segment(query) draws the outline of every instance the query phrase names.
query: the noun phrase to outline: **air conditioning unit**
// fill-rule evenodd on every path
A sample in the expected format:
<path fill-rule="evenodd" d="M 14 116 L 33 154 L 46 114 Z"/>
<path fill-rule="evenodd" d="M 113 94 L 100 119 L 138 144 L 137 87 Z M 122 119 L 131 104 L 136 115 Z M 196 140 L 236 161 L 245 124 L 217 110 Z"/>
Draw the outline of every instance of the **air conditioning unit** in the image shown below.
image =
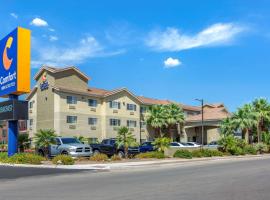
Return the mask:
<path fill-rule="evenodd" d="M 29 130 L 33 130 L 33 128 L 31 127 L 29 127 Z"/>
<path fill-rule="evenodd" d="M 131 128 L 128 130 L 133 131 L 134 131 L 134 128 Z"/>
<path fill-rule="evenodd" d="M 29 113 L 32 113 L 32 110 L 29 110 Z"/>
<path fill-rule="evenodd" d="M 76 106 L 72 105 L 69 105 L 69 109 L 76 109 Z"/>
<path fill-rule="evenodd" d="M 113 129 L 114 131 L 118 131 L 120 129 L 118 127 L 114 127 Z"/>
<path fill-rule="evenodd" d="M 90 108 L 91 111 L 96 112 L 96 108 Z"/>
<path fill-rule="evenodd" d="M 69 125 L 69 129 L 76 129 L 76 125 Z"/>
<path fill-rule="evenodd" d="M 130 112 L 130 115 L 134 115 L 134 112 Z"/>
<path fill-rule="evenodd" d="M 145 129 L 141 129 L 141 132 L 145 132 Z"/>
<path fill-rule="evenodd" d="M 91 126 L 91 130 L 96 130 L 96 126 Z"/>
<path fill-rule="evenodd" d="M 118 113 L 118 110 L 113 110 L 113 113 Z"/>

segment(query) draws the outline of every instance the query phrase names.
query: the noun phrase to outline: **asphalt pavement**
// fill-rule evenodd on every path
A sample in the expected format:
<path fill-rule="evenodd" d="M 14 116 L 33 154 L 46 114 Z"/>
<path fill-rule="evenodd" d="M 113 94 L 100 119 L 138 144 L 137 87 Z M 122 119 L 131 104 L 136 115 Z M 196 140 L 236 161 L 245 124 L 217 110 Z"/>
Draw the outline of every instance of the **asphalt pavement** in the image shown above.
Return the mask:
<path fill-rule="evenodd" d="M 12 179 L 2 179 L 0 182 L 0 200 L 20 200 L 25 199 L 29 200 L 50 199 L 61 200 L 59 199 L 72 200 L 139 200 L 236 200 L 270 200 L 270 158 L 263 159 L 242 160 L 234 161 L 220 161 L 177 165 L 155 166 L 137 169 L 129 169 L 94 173 L 91 171 L 84 171 L 61 173 L 62 170 L 54 174 L 29 176 Z"/>

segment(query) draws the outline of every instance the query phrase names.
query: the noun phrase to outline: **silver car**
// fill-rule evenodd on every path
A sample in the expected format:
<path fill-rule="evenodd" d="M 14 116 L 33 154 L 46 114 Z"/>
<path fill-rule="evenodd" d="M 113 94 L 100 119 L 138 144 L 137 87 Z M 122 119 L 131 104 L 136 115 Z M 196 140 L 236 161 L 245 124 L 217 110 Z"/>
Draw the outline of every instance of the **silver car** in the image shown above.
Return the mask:
<path fill-rule="evenodd" d="M 49 150 L 50 154 L 52 157 L 60 154 L 64 154 L 69 155 L 73 157 L 88 157 L 92 155 L 92 150 L 89 144 L 84 144 L 77 139 L 72 137 L 56 137 L 55 140 L 55 144 L 50 146 Z"/>

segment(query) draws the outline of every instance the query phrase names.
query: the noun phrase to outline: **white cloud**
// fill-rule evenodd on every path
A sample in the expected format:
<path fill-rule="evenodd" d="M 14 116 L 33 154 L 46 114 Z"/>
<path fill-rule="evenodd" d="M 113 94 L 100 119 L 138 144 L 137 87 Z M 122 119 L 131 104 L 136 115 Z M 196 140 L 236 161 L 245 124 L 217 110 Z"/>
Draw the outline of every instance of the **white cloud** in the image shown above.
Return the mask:
<path fill-rule="evenodd" d="M 12 18 L 18 19 L 18 15 L 14 13 L 10 13 L 10 16 L 14 17 Z"/>
<path fill-rule="evenodd" d="M 34 26 L 40 26 L 38 27 L 44 26 L 48 26 L 48 23 L 44 20 L 40 18 L 34 18 L 31 22 L 30 24 Z"/>
<path fill-rule="evenodd" d="M 216 23 L 197 33 L 198 34 L 190 35 L 181 33 L 179 29 L 173 28 L 167 28 L 164 32 L 158 31 L 152 31 L 146 41 L 146 45 L 158 51 L 179 51 L 198 47 L 202 47 L 218 45 L 222 45 L 230 43 L 234 38 L 246 29 L 245 27 L 232 23 Z"/>
<path fill-rule="evenodd" d="M 52 28 L 47 29 L 52 32 L 54 32 L 56 30 Z"/>
<path fill-rule="evenodd" d="M 84 62 L 88 59 L 96 57 L 105 57 L 118 55 L 123 53 L 126 51 L 121 49 L 116 51 L 109 52 L 105 51 L 104 47 L 93 37 L 89 36 L 80 40 L 80 42 L 72 45 L 68 47 L 46 46 L 39 44 L 35 39 L 33 47 L 36 54 L 32 62 L 33 67 L 39 67 L 44 64 L 51 65 L 61 66 L 70 65 L 74 65 L 79 64 Z M 42 48 L 39 47 L 42 46 Z"/>
<path fill-rule="evenodd" d="M 173 68 L 182 64 L 180 60 L 179 59 L 175 59 L 171 57 L 167 58 L 164 62 L 164 67 L 167 68 Z"/>
<path fill-rule="evenodd" d="M 57 41 L 59 39 L 57 38 L 59 37 L 50 35 L 49 38 L 50 41 Z"/>

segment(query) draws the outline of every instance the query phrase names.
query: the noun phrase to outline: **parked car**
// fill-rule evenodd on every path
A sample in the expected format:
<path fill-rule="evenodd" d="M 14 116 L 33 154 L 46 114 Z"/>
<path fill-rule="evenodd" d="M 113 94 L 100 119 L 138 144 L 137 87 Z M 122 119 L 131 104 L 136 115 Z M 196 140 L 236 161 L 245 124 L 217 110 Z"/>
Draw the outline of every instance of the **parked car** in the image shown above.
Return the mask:
<path fill-rule="evenodd" d="M 116 139 L 112 138 L 110 139 L 105 139 L 99 144 L 90 144 L 90 145 L 92 148 L 93 154 L 96 154 L 101 153 L 105 154 L 109 156 L 116 154 L 121 157 L 124 157 L 124 146 L 118 147 L 117 148 Z M 140 151 L 139 147 L 129 147 L 128 150 L 128 155 L 134 156 L 135 155 L 139 153 L 140 153 Z"/>
<path fill-rule="evenodd" d="M 201 147 L 202 145 L 198 143 L 194 142 L 187 142 L 186 144 L 190 147 Z"/>
<path fill-rule="evenodd" d="M 147 152 L 155 151 L 156 149 L 153 144 L 153 142 L 148 141 L 143 143 L 142 143 L 139 148 L 140 148 L 140 152 L 142 153 Z"/>
<path fill-rule="evenodd" d="M 213 148 L 217 149 L 219 146 L 217 141 L 213 141 L 211 142 L 208 144 L 203 146 L 205 147 L 208 148 Z"/>
<path fill-rule="evenodd" d="M 185 148 L 189 146 L 185 143 L 175 142 L 171 142 L 170 145 L 170 147 L 175 148 Z"/>
<path fill-rule="evenodd" d="M 37 150 L 39 155 L 45 156 L 47 152 L 49 153 L 49 157 L 53 157 L 58 155 L 61 154 L 69 155 L 73 157 L 87 157 L 91 156 L 92 152 L 90 145 L 86 144 L 84 144 L 77 139 L 73 137 L 56 137 L 55 139 L 55 143 L 49 146 L 49 147 L 48 151 L 45 150 L 45 147 L 39 147 Z"/>

